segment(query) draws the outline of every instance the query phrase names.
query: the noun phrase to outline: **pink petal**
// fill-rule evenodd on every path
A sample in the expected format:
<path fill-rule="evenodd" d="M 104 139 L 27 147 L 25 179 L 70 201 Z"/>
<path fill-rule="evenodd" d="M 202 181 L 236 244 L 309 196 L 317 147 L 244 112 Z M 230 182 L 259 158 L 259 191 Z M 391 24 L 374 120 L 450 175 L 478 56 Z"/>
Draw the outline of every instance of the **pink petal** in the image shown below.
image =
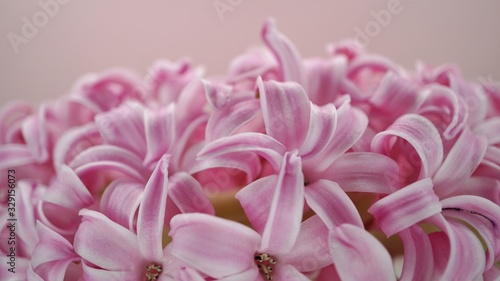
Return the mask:
<path fill-rule="evenodd" d="M 217 109 L 221 109 L 229 100 L 229 94 L 231 93 L 232 87 L 228 85 L 223 84 L 219 84 L 206 80 L 202 80 L 203 85 L 205 90 L 205 93 L 207 100 L 213 108 Z"/>
<path fill-rule="evenodd" d="M 145 135 L 147 150 L 144 160 L 144 165 L 151 168 L 154 168 L 154 166 L 160 159 L 170 148 L 175 137 L 174 118 L 174 105 L 172 105 L 158 109 L 146 109 L 144 112 L 144 119 Z"/>
<path fill-rule="evenodd" d="M 216 280 L 221 281 L 238 281 L 242 280 L 255 281 L 261 281 L 262 277 L 259 271 L 256 267 L 255 267 L 250 268 L 250 269 L 240 273 L 225 277 Z"/>
<path fill-rule="evenodd" d="M 102 138 L 95 125 L 92 123 L 83 126 L 74 128 L 67 131 L 60 137 L 56 144 L 54 148 L 53 156 L 54 168 L 64 164 L 67 165 L 74 159 L 79 156 L 81 152 L 93 146 L 102 144 Z"/>
<path fill-rule="evenodd" d="M 205 278 L 204 278 L 198 273 L 194 270 L 189 268 L 181 268 L 178 272 L 175 279 L 173 280 L 178 281 L 205 281 Z"/>
<path fill-rule="evenodd" d="M 320 180 L 309 185 L 305 189 L 305 196 L 307 203 L 323 221 L 327 225 L 330 230 L 344 223 L 348 223 L 356 226 L 363 227 L 363 223 L 359 214 L 354 204 L 344 191 L 339 186 L 337 183 L 327 180 Z"/>
<path fill-rule="evenodd" d="M 137 225 L 137 237 L 139 241 L 139 247 L 142 254 L 147 257 L 155 261 L 160 261 L 163 257 L 162 236 L 165 213 L 165 206 L 167 197 L 168 175 L 168 156 L 164 156 L 157 164 L 152 174 L 145 187 L 143 196 L 139 207 Z"/>
<path fill-rule="evenodd" d="M 211 157 L 207 157 L 202 160 L 196 161 L 189 171 L 190 174 L 194 174 L 198 172 L 203 171 L 214 168 L 223 168 L 236 169 L 241 171 L 245 173 L 247 182 L 250 182 L 257 178 L 257 177 L 261 171 L 261 159 L 255 154 L 251 152 L 241 152 L 237 153 L 230 153 L 222 155 Z"/>
<path fill-rule="evenodd" d="M 486 199 L 480 197 L 467 195 L 463 195 L 459 196 L 451 197 L 441 201 L 443 210 L 443 216 L 450 217 L 461 220 L 469 224 L 472 228 L 476 230 L 481 237 L 487 249 L 486 269 L 490 269 L 499 256 L 500 254 L 500 231 L 498 227 L 500 224 L 500 206 Z"/>
<path fill-rule="evenodd" d="M 264 82 L 259 78 L 257 82 L 259 88 L 262 112 L 267 134 L 280 142 L 290 151 L 297 149 L 302 145 L 306 137 L 309 127 L 311 106 L 307 96 L 304 90 L 300 85 L 293 82 L 280 83 L 272 81 Z"/>
<path fill-rule="evenodd" d="M 277 262 L 289 264 L 301 272 L 312 272 L 322 268 L 332 263 L 328 248 L 328 240 L 329 234 L 328 229 L 321 219 L 316 215 L 311 217 L 302 223 L 297 241 L 290 253 Z"/>
<path fill-rule="evenodd" d="M 125 269 L 120 271 L 116 270 L 111 271 L 94 268 L 89 266 L 84 262 L 82 262 L 83 271 L 82 280 L 117 280 L 132 281 L 137 280 L 138 276 L 133 276 L 130 271 Z"/>
<path fill-rule="evenodd" d="M 277 30 L 274 20 L 268 19 L 262 29 L 262 37 L 266 44 L 271 49 L 279 63 L 282 77 L 281 76 L 282 81 L 294 81 L 306 86 L 306 81 L 304 67 L 299 53 L 293 44 L 283 35 Z"/>
<path fill-rule="evenodd" d="M 252 268 L 256 268 L 254 261 L 254 256 L 260 244 L 260 237 L 256 232 L 245 226 L 235 222 L 204 214 L 195 213 L 178 215 L 172 218 L 170 226 L 171 230 L 169 234 L 172 238 L 172 248 L 171 253 L 199 271 L 215 278 L 220 278 L 244 272 Z"/>
<path fill-rule="evenodd" d="M 370 98 L 370 102 L 384 113 L 393 116 L 398 117 L 406 113 L 413 112 L 416 106 L 417 94 L 418 89 L 416 83 L 415 83 L 395 74 L 394 72 L 387 72 L 377 88 Z"/>
<path fill-rule="evenodd" d="M 143 116 L 144 109 L 142 105 L 137 103 L 128 103 L 110 111 L 96 115 L 95 120 L 96 125 L 103 138 L 105 143 L 118 146 L 132 152 L 141 157 L 144 157 L 146 150 L 145 130 Z"/>
<path fill-rule="evenodd" d="M 378 280 L 383 281 L 396 280 L 396 278 L 392 264 L 392 260 L 389 254 L 382 244 L 374 237 L 363 229 L 349 224 L 343 224 L 332 231 L 330 235 L 330 251 L 338 273 L 342 280 L 348 281 L 351 280 L 355 281 L 362 280 Z"/>
<path fill-rule="evenodd" d="M 38 163 L 43 163 L 48 160 L 49 156 L 49 140 L 46 116 L 47 106 L 42 105 L 37 114 L 26 118 L 23 122 L 22 127 L 22 134 L 27 146 L 31 151 L 37 162 Z"/>
<path fill-rule="evenodd" d="M 144 190 L 144 185 L 125 178 L 121 178 L 114 181 L 106 187 L 100 202 L 100 211 L 110 219 L 115 222 L 132 231 L 134 231 L 135 225 L 135 216 L 141 202 Z"/>
<path fill-rule="evenodd" d="M 45 201 L 70 209 L 78 211 L 93 204 L 94 200 L 90 192 L 73 170 L 65 165 L 59 167 L 57 174 L 57 179 L 46 191 L 43 196 Z"/>
<path fill-rule="evenodd" d="M 443 117 L 446 128 L 443 134 L 443 138 L 448 140 L 453 138 L 458 135 L 465 125 L 468 117 L 468 112 L 464 102 L 452 89 L 445 87 L 436 85 L 432 85 L 421 93 L 420 102 L 418 113 L 422 114 L 435 113 L 439 115 L 444 115 Z M 445 112 L 450 112 L 448 117 Z"/>
<path fill-rule="evenodd" d="M 279 281 L 283 280 L 298 281 L 310 281 L 310 279 L 300 272 L 294 267 L 293 266 L 288 264 L 285 264 L 280 266 L 276 266 L 276 270 L 273 274 L 273 280 L 277 280 Z"/>
<path fill-rule="evenodd" d="M 198 157 L 204 159 L 210 157 L 214 157 L 228 153 L 248 151 L 252 151 L 268 160 L 274 168 L 279 169 L 282 156 L 285 153 L 286 149 L 282 144 L 270 136 L 258 133 L 243 133 L 219 139 L 210 143 L 199 152 Z"/>
<path fill-rule="evenodd" d="M 454 196 L 461 195 L 473 195 L 477 196 L 482 197 L 491 201 L 500 206 L 500 181 L 494 178 L 473 176 L 463 183 L 453 194 Z"/>
<path fill-rule="evenodd" d="M 399 137 L 407 141 L 415 150 L 421 161 L 421 169 L 418 179 L 422 179 L 434 175 L 437 170 L 441 165 L 443 158 L 443 148 L 441 139 L 438 131 L 430 121 L 424 117 L 414 114 L 406 114 L 398 119 L 385 131 L 378 134 L 373 138 L 372 145 L 372 150 L 375 152 L 388 154 L 393 146 L 393 137 Z"/>
<path fill-rule="evenodd" d="M 428 235 L 418 226 L 413 226 L 400 232 L 400 236 L 404 246 L 404 260 L 402 274 L 400 279 L 401 281 L 420 280 L 431 280 L 433 269 L 433 256 L 432 247 Z"/>
<path fill-rule="evenodd" d="M 322 151 L 330 142 L 334 134 L 337 123 L 337 114 L 335 106 L 333 104 L 329 104 L 319 107 L 311 103 L 310 120 L 307 135 L 304 142 L 299 150 L 299 154 L 303 158 L 314 156 Z"/>
<path fill-rule="evenodd" d="M 204 140 L 204 136 L 203 132 L 208 118 L 208 116 L 200 116 L 194 119 L 190 122 L 185 124 L 185 128 L 181 123 L 176 123 L 176 141 L 173 142 L 170 151 L 173 152 L 171 161 L 170 166 L 174 171 L 181 170 L 187 170 L 190 168 L 183 165 L 186 160 L 187 151 L 192 143 L 200 142 Z M 176 107 L 176 112 L 179 112 L 179 107 Z"/>
<path fill-rule="evenodd" d="M 104 269 L 115 271 L 127 271 L 136 267 L 142 260 L 138 243 L 137 238 L 132 232 L 122 226 L 117 224 L 110 220 L 102 214 L 95 211 L 85 209 L 79 212 L 82 217 L 82 221 L 75 235 L 74 246 L 75 252 L 79 254 L 82 258 Z"/>
<path fill-rule="evenodd" d="M 304 159 L 304 166 L 308 167 L 312 166 L 315 172 L 319 173 L 325 170 L 340 156 L 352 147 L 362 136 L 368 124 L 368 119 L 363 112 L 355 108 L 351 107 L 349 99 L 339 107 L 337 111 L 337 116 L 338 120 L 335 132 L 331 140 L 325 150 L 312 159 Z M 328 155 L 328 158 L 323 156 Z"/>
<path fill-rule="evenodd" d="M 486 138 L 475 135 L 466 127 L 448 154 L 445 160 L 433 178 L 434 188 L 435 192 L 441 197 L 451 193 L 469 178 L 479 165 L 483 158 L 486 152 L 487 144 Z"/>
<path fill-rule="evenodd" d="M 206 133 L 206 140 L 210 142 L 220 138 L 229 136 L 236 132 L 238 129 L 252 120 L 261 112 L 260 107 L 260 100 L 253 98 L 251 99 L 234 99 L 227 102 L 224 106 L 217 110 L 211 115 L 207 124 Z"/>
<path fill-rule="evenodd" d="M 302 220 L 304 201 L 304 179 L 301 168 L 302 168 L 300 158 L 294 153 L 286 153 L 283 159 L 272 201 L 270 211 L 267 222 L 262 235 L 262 243 L 260 251 L 267 252 L 277 255 L 287 253 L 293 248 L 300 230 L 300 224 Z"/>
<path fill-rule="evenodd" d="M 258 233 L 262 234 L 266 225 L 272 203 L 273 197 L 271 196 L 275 191 L 278 180 L 278 175 L 270 175 L 272 176 L 263 177 L 254 181 L 239 191 L 235 196 L 235 197 L 240 203 L 244 210 L 246 215 L 253 227 Z"/>
<path fill-rule="evenodd" d="M 24 145 L 20 144 L 4 144 L 0 146 L 0 157 L 2 160 L 0 164 L 0 169 L 5 169 L 15 167 L 37 162 L 35 156 L 33 156 L 32 152 L 29 148 Z"/>
<path fill-rule="evenodd" d="M 500 117 L 494 117 L 489 119 L 488 119 L 478 125 L 474 128 L 474 132 L 478 134 L 484 135 L 486 136 L 488 140 L 488 144 L 493 145 L 500 144 Z"/>
<path fill-rule="evenodd" d="M 324 172 L 317 176 L 328 179 L 338 183 L 343 190 L 347 192 L 366 192 L 384 194 L 389 194 L 400 188 L 399 177 L 399 168 L 396 162 L 389 157 L 379 154 L 368 152 L 355 152 L 343 154 Z"/>
<path fill-rule="evenodd" d="M 13 128 L 19 128 L 20 124 L 26 118 L 31 115 L 33 110 L 32 106 L 25 102 L 21 101 L 12 101 L 2 106 L 0 110 L 0 143 L 10 143 L 14 141 L 10 136 L 14 135 L 11 133 Z"/>
<path fill-rule="evenodd" d="M 307 87 L 306 91 L 311 101 L 317 105 L 324 105 L 332 102 L 336 100 L 340 93 L 340 86 L 345 75 L 347 64 L 347 60 L 342 56 L 341 56 L 326 60 L 322 58 L 318 58 L 308 59 L 304 61 L 307 78 Z"/>
<path fill-rule="evenodd" d="M 378 222 L 382 230 L 388 237 L 405 229 L 441 211 L 441 205 L 433 190 L 432 180 L 428 179 L 424 179 L 403 188 L 381 199 L 372 205 L 367 211 L 372 214 Z"/>
<path fill-rule="evenodd" d="M 169 198 L 173 201 L 182 213 L 189 213 L 193 212 L 204 213 L 214 215 L 215 213 L 213 206 L 208 198 L 199 182 L 190 175 L 184 172 L 177 172 L 169 178 L 168 193 Z"/>

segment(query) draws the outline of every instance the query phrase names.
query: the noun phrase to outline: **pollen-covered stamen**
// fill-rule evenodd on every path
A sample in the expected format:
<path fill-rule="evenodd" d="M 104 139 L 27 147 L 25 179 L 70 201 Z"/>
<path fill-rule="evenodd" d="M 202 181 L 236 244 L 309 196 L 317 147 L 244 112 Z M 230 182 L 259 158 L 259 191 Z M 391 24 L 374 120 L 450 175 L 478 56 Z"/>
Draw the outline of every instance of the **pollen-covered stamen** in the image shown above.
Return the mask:
<path fill-rule="evenodd" d="M 276 260 L 268 254 L 264 253 L 262 254 L 255 255 L 255 262 L 261 272 L 267 280 L 272 280 L 273 265 L 277 264 L 276 263 Z"/>
<path fill-rule="evenodd" d="M 146 270 L 145 274 L 146 278 L 146 281 L 158 280 L 159 276 L 162 271 L 162 266 L 155 264 L 150 264 L 146 266 Z"/>

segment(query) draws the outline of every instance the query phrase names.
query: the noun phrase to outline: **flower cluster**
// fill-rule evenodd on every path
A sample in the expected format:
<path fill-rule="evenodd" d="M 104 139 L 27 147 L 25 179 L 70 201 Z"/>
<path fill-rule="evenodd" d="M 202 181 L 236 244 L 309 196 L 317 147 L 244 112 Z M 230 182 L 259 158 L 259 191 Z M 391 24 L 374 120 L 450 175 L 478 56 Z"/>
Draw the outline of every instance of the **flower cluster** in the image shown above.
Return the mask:
<path fill-rule="evenodd" d="M 15 271 L 0 271 L 0 280 L 176 280 L 183 281 L 216 280 L 259 281 L 328 280 L 496 280 L 500 277 L 500 117 L 500 87 L 496 84 L 466 82 L 455 66 L 430 67 L 420 63 L 412 74 L 383 57 L 367 53 L 349 40 L 328 47 L 328 57 L 302 59 L 290 41 L 279 32 L 271 19 L 263 25 L 262 38 L 268 48 L 252 50 L 234 59 L 226 75 L 208 78 L 188 61 L 158 61 L 144 79 L 119 68 L 86 76 L 76 83 L 68 95 L 35 108 L 23 102 L 8 103 L 0 113 L 0 169 L 4 175 L 15 172 L 16 186 L 0 183 L 0 253 L 5 258 L 14 246 L 8 244 L 10 218 L 15 217 Z M 402 268 L 395 270 L 395 259 L 404 259 Z M 9 209 L 9 201 L 15 201 L 15 213 Z"/>

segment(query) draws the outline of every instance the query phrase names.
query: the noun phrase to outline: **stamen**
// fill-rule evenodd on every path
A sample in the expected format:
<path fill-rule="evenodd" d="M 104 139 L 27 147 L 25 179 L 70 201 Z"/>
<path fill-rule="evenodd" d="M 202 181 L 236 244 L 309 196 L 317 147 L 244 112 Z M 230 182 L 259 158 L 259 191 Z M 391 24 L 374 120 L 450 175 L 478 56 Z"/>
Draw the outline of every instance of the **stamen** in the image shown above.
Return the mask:
<path fill-rule="evenodd" d="M 263 275 L 267 280 L 272 280 L 273 265 L 276 264 L 276 260 L 268 254 L 265 253 L 261 254 L 255 255 L 255 262 Z"/>
<path fill-rule="evenodd" d="M 151 264 L 147 266 L 146 267 L 146 271 L 145 275 L 147 279 L 145 280 L 147 281 L 158 280 L 159 276 L 162 271 L 162 266 L 155 264 Z"/>

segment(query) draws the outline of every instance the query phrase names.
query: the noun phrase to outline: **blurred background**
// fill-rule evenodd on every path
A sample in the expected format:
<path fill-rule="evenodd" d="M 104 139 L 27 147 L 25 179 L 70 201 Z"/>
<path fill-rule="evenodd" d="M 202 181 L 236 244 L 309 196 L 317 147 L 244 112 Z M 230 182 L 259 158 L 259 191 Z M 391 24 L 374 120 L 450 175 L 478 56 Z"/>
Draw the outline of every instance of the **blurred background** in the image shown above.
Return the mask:
<path fill-rule="evenodd" d="M 1 0 L 0 5 L 0 81 L 1 89 L 0 106 L 13 99 L 24 99 L 36 104 L 43 100 L 56 98 L 67 93 L 78 78 L 87 72 L 99 72 L 112 67 L 127 67 L 144 76 L 149 66 L 156 60 L 162 58 L 174 61 L 187 56 L 197 65 L 204 65 L 208 75 L 222 74 L 226 72 L 231 59 L 253 46 L 262 44 L 260 30 L 265 19 L 271 16 L 277 20 L 278 28 L 294 42 L 303 57 L 326 56 L 325 45 L 344 39 L 358 37 L 370 52 L 379 53 L 412 70 L 416 61 L 420 60 L 432 65 L 453 62 L 460 66 L 465 76 L 472 81 L 482 79 L 500 81 L 500 1 L 490 0 L 471 1 L 467 0 L 374 0 L 370 1 L 350 0 L 203 0 L 153 0 L 149 1 L 113 0 L 102 1 L 94 0 L 43 0 L 35 1 Z"/>

